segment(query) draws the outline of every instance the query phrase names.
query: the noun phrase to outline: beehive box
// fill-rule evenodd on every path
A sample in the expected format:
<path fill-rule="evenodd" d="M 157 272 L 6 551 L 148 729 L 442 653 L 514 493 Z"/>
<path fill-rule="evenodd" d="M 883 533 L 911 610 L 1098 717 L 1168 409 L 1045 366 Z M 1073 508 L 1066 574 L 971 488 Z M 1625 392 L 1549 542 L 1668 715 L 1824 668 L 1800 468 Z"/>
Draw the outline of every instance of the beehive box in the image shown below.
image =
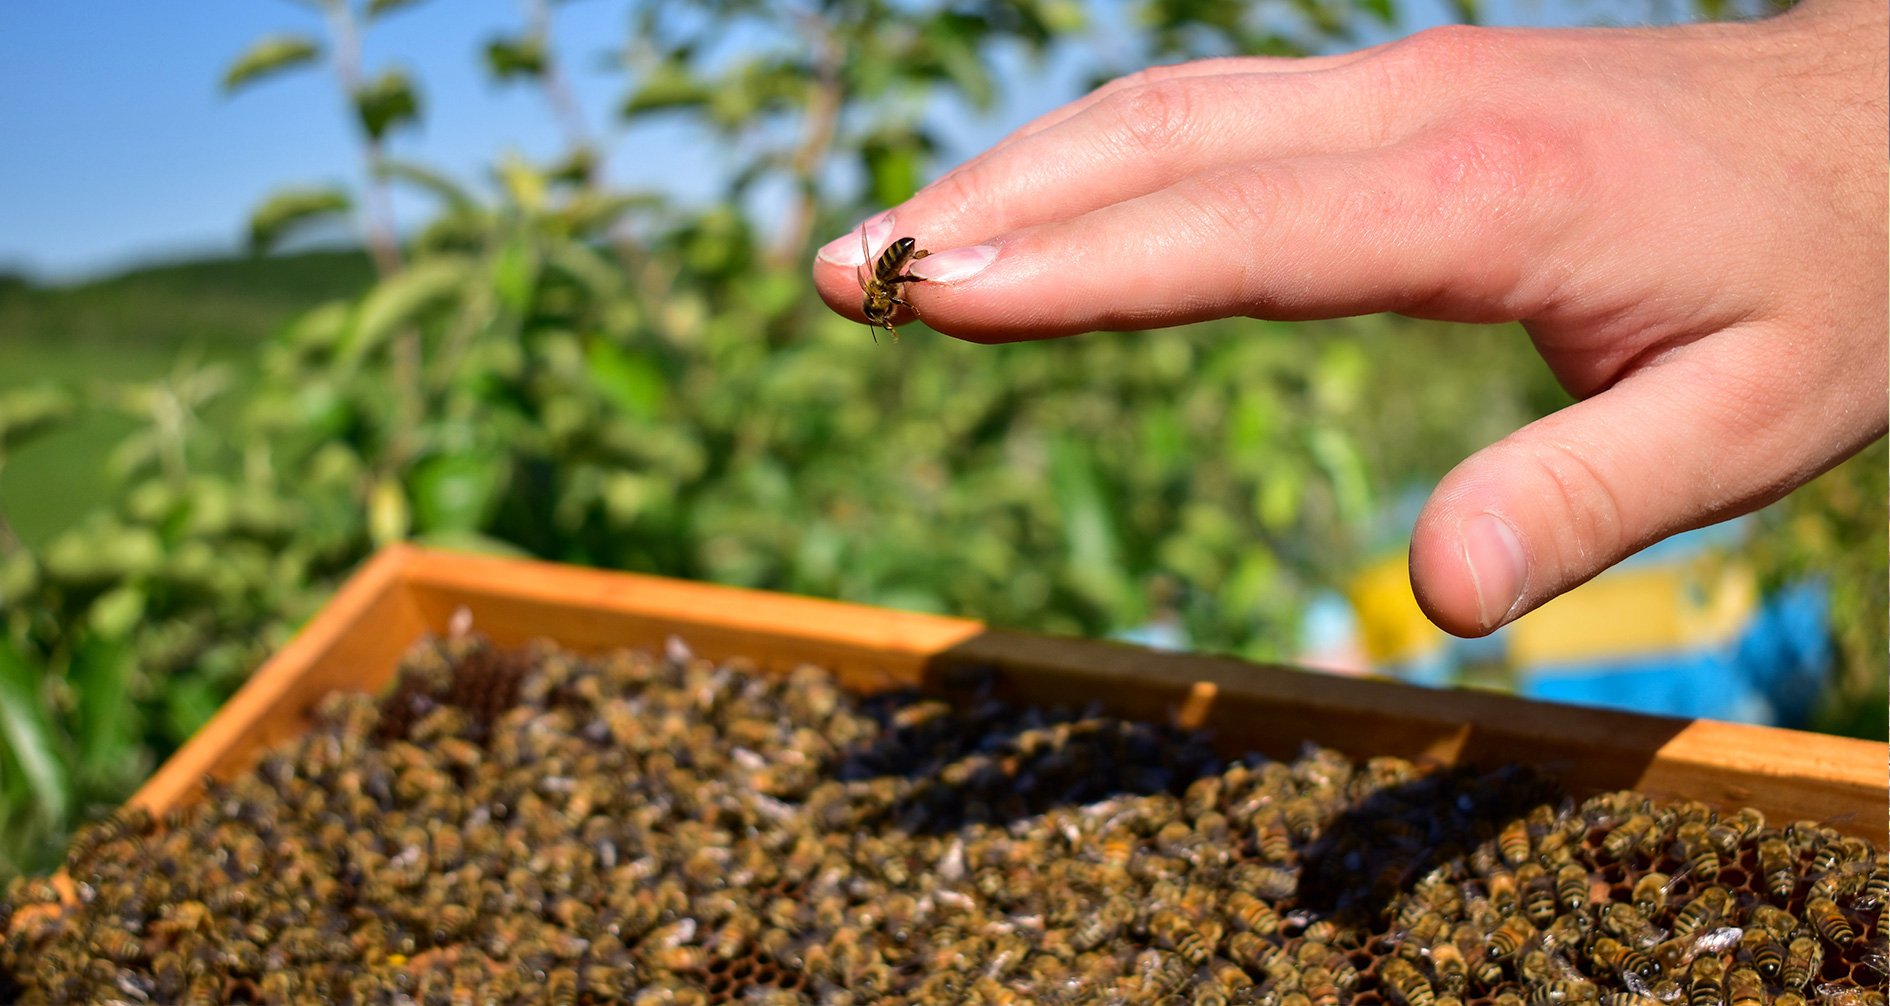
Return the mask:
<path fill-rule="evenodd" d="M 922 690 L 953 699 L 1007 698 L 1015 706 L 1100 705 L 1102 714 L 1208 730 L 1230 762 L 1249 750 L 1288 760 L 1309 740 L 1359 758 L 1382 756 L 1440 766 L 1540 765 L 1577 797 L 1628 788 L 1659 798 L 1756 808 L 1776 822 L 1813 820 L 1882 843 L 1886 792 L 1885 746 L 1792 732 L 1557 707 L 1486 694 L 1430 691 L 1125 647 L 989 630 L 977 623 L 650 578 L 396 548 L 365 566 L 318 618 L 135 796 L 132 803 L 159 816 L 190 804 L 203 779 L 242 777 L 265 751 L 308 730 L 315 705 L 336 689 L 385 694 L 402 654 L 429 632 L 457 636 L 469 623 L 502 647 L 542 638 L 579 652 L 634 647 L 671 653 L 670 668 L 725 661 L 778 674 L 808 663 L 833 670 L 839 684 L 861 693 Z M 1675 909 L 1686 910 L 1704 888 L 1680 876 L 1688 852 L 1660 841 L 1636 867 L 1618 851 L 1585 861 L 1578 890 L 1553 895 L 1639 902 L 1640 880 L 1657 866 L 1675 873 Z M 808 963 L 749 954 L 689 963 L 710 1002 L 733 1002 L 751 993 L 810 993 Z M 1395 951 L 1404 917 L 1393 927 L 1348 946 L 1357 991 L 1339 1002 L 1427 1006 L 1431 988 L 1416 998 L 1400 991 Z M 1207 972 L 1218 936 L 1203 944 L 1169 916 L 1136 922 L 1136 929 Z M 1267 943 L 1243 932 L 1247 951 L 1317 950 L 1334 938 L 1314 939 L 1315 913 L 1305 915 Z M 1233 859 L 1212 876 L 1263 880 L 1277 859 L 1251 837 L 1230 847 Z M 1770 882 L 1757 850 L 1749 844 L 1712 870 L 1735 891 Z M 1531 820 L 1530 830 L 1559 830 L 1586 847 L 1618 842 L 1634 822 L 1625 808 L 1609 825 L 1568 828 Z M 413 679 L 404 677 L 401 690 L 383 704 L 379 730 L 405 738 Z M 1822 978 L 1854 984 L 1867 940 L 1827 959 Z M 510 697 L 484 703 L 463 688 L 473 663 L 460 663 L 447 705 L 504 708 Z M 147 958 L 134 939 L 114 949 L 94 938 L 89 952 L 122 963 Z M 565 998 L 602 1002 L 573 967 L 563 969 Z M 1481 872 L 1491 900 L 1497 899 L 1495 845 L 1487 842 Z M 1191 785 L 1186 816 L 1198 829 L 1220 815 L 1199 808 Z M 287 985 L 238 984 L 267 1000 L 283 999 Z M 798 898 L 802 881 L 784 879 L 768 897 Z M 1881 922 L 1853 914 L 1868 939 L 1880 940 Z M 1411 888 L 1409 876 L 1393 885 L 1391 912 Z M 1397 821 L 1359 818 L 1361 836 Z M 1789 892 L 1792 910 L 1801 913 L 1812 890 Z M 1496 986 L 1484 982 L 1481 1002 L 1504 1002 Z M 1552 928 L 1544 930 L 1545 961 L 1556 954 Z M 260 775 L 272 779 L 289 764 L 278 759 Z M 1816 850 L 1806 845 L 1797 861 L 1801 873 Z M 473 682 L 495 679 L 489 669 L 470 671 Z M 1242 961 L 1239 940 L 1229 940 L 1227 954 Z M 1522 830 L 1520 860 L 1533 857 Z M 1258 959 L 1240 965 L 1258 977 Z"/>
<path fill-rule="evenodd" d="M 315 702 L 333 689 L 379 691 L 389 686 L 401 654 L 422 634 L 445 632 L 454 613 L 464 607 L 478 630 L 503 647 L 543 638 L 583 653 L 628 646 L 656 649 L 675 634 L 708 659 L 746 658 L 765 672 L 784 673 L 805 662 L 828 668 L 848 687 L 865 693 L 914 686 L 949 694 L 973 678 L 992 678 L 999 698 L 1030 704 L 1100 701 L 1108 715 L 1209 729 L 1216 747 L 1229 757 L 1252 751 L 1287 760 L 1309 741 L 1361 758 L 1384 755 L 1448 765 L 1520 763 L 1544 766 L 1576 797 L 1616 789 L 1758 809 L 1774 820 L 1817 819 L 1883 846 L 1890 823 L 1890 752 L 1884 744 L 1766 727 L 1650 716 L 1550 704 L 1476 691 L 1423 689 L 1382 681 L 1348 679 L 1218 657 L 1156 652 L 1132 646 L 991 629 L 978 622 L 630 574 L 402 547 L 387 548 L 362 568 L 316 618 L 131 798 L 158 815 L 190 797 L 206 775 L 226 780 L 254 765 L 265 749 L 306 731 Z"/>

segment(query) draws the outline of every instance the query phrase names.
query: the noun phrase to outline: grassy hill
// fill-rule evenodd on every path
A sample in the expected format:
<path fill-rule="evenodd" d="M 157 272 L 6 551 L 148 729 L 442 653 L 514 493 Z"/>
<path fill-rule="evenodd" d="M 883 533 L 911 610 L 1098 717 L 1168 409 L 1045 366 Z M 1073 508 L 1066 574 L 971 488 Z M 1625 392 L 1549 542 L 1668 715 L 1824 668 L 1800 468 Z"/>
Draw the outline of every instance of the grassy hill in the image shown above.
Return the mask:
<path fill-rule="evenodd" d="M 313 305 L 360 292 L 373 280 L 372 264 L 359 252 L 326 251 L 267 258 L 224 258 L 155 265 L 80 284 L 43 287 L 19 276 L 0 276 L 0 389 L 49 382 L 79 388 L 107 382 L 153 380 L 171 371 L 181 357 L 239 361 L 273 330 Z M 131 423 L 112 415 L 89 415 L 70 428 L 34 442 L 7 458 L 0 472 L 0 507 L 23 540 L 38 544 L 105 497 L 104 460 Z"/>

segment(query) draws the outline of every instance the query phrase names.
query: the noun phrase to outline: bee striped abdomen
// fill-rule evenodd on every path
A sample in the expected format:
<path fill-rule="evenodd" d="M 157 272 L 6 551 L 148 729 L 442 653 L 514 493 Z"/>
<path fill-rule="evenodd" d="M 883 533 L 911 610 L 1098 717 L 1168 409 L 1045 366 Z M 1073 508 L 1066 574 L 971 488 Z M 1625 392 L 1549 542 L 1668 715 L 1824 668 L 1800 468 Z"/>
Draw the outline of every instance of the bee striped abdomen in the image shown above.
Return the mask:
<path fill-rule="evenodd" d="M 924 281 L 924 277 L 910 275 L 905 271 L 912 261 L 929 255 L 929 251 L 917 249 L 915 239 L 909 236 L 895 240 L 872 262 L 871 277 L 860 282 L 863 295 L 862 314 L 869 326 L 893 332 L 896 341 L 897 333 L 891 321 L 896 306 L 912 306 L 902 298 L 904 283 Z M 864 224 L 862 230 L 862 256 L 871 257 L 865 243 Z"/>

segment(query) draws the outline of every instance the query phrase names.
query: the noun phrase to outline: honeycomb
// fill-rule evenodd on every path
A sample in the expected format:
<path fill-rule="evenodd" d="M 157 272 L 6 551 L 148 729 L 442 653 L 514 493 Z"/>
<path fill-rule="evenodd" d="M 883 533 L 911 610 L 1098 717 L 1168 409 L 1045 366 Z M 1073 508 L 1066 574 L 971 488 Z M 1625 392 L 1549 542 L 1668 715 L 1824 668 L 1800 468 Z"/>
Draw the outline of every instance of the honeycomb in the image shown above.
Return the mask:
<path fill-rule="evenodd" d="M 1254 1003 L 1269 1006 L 1742 1006 L 1883 1003 L 1886 863 L 1881 850 L 1816 821 L 1768 822 L 1756 811 L 1608 792 L 1577 803 L 1528 766 L 1433 768 L 1309 747 L 1291 763 L 1252 756 L 1224 763 L 1197 733 L 1070 708 L 1018 708 L 975 694 L 952 704 L 917 693 L 852 696 L 812 666 L 777 679 L 695 657 L 685 645 L 585 659 L 547 646 L 511 652 L 460 636 L 415 647 L 390 697 L 330 696 L 310 734 L 160 821 L 126 810 L 81 831 L 66 858 L 70 897 L 44 877 L 14 880 L 0 908 L 7 1001 L 551 1003 Z"/>

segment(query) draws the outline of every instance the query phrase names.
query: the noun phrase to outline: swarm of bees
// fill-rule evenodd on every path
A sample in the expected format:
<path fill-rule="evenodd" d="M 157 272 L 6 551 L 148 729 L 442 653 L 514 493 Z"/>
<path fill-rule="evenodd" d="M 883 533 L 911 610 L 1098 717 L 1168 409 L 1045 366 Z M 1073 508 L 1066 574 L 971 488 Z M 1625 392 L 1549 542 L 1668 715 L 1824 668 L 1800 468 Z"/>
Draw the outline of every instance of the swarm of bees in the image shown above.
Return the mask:
<path fill-rule="evenodd" d="M 509 655 L 470 637 L 427 641 L 410 653 L 393 696 L 331 695 L 307 736 L 161 819 L 125 810 L 80 832 L 65 863 L 76 897 L 40 877 L 13 881 L 0 912 L 7 1001 L 531 1003 L 1081 1003 L 1300 1006 L 1778 1006 L 1883 1004 L 1886 865 L 1880 850 L 1814 821 L 1771 824 L 1761 814 L 1610 792 L 1576 804 L 1531 769 L 1435 769 L 1311 748 L 1290 764 L 1253 756 L 1223 764 L 1199 735 L 1070 709 L 1021 709 L 978 696 L 954 704 L 915 694 L 857 697 L 811 666 L 777 678 L 695 657 L 684 645 L 584 659 L 548 646 Z"/>

